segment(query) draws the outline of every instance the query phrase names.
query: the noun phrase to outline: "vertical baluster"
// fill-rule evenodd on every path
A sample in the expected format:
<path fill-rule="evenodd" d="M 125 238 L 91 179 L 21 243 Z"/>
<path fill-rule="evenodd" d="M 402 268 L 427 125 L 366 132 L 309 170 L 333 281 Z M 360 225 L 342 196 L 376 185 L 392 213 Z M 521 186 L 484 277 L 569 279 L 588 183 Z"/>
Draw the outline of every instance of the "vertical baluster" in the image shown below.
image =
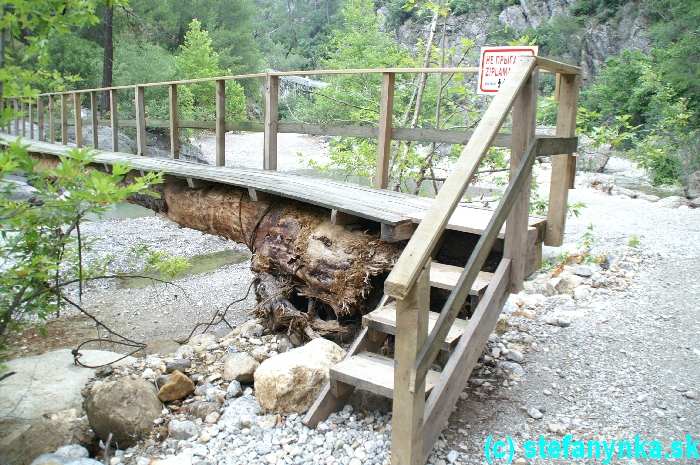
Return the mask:
<path fill-rule="evenodd" d="M 45 115 L 44 101 L 41 96 L 37 96 L 37 105 L 38 127 L 38 138 L 41 142 L 45 140 L 45 129 L 44 131 Z"/>
<path fill-rule="evenodd" d="M 20 102 L 21 118 L 21 133 L 22 137 L 26 137 L 26 109 L 25 111 L 26 104 Z"/>
<path fill-rule="evenodd" d="M 225 80 L 216 80 L 216 143 L 215 166 L 225 166 L 225 126 L 226 122 L 225 113 Z"/>
<path fill-rule="evenodd" d="M 568 205 L 568 190 L 573 187 L 575 176 L 576 163 L 575 156 L 571 154 L 552 155 L 552 168 L 545 240 L 545 244 L 551 246 L 562 246 Z M 556 136 L 565 137 L 575 137 L 576 127 L 577 102 L 579 93 L 580 79 L 578 75 L 561 75 L 559 82 L 559 102 L 557 118 Z"/>
<path fill-rule="evenodd" d="M 267 170 L 277 170 L 277 141 L 278 117 L 279 77 L 274 75 L 268 75 L 266 79 L 265 88 L 265 113 L 264 136 L 264 156 L 263 167 Z"/>
<path fill-rule="evenodd" d="M 97 99 L 97 92 L 93 90 L 90 94 L 90 108 L 91 112 L 92 134 L 92 142 L 93 148 L 98 149 L 99 143 L 98 128 L 99 130 L 99 109 Z"/>
<path fill-rule="evenodd" d="M 178 107 L 177 88 L 176 83 L 169 86 L 169 120 L 170 142 L 171 157 L 178 160 L 180 151 L 179 132 Z"/>
<path fill-rule="evenodd" d="M 135 86 L 135 110 L 136 124 L 137 146 L 137 155 L 146 156 L 146 122 L 145 113 L 144 92 L 144 88 L 140 86 Z"/>
<path fill-rule="evenodd" d="M 118 117 L 118 110 L 117 89 L 109 89 L 110 113 L 110 119 L 112 134 L 112 152 L 118 152 L 119 148 L 118 137 L 119 126 Z"/>
<path fill-rule="evenodd" d="M 63 145 L 67 145 L 68 141 L 68 118 L 67 99 L 66 94 L 61 93 L 61 100 L 60 116 L 61 130 L 61 141 Z"/>
<path fill-rule="evenodd" d="M 425 378 L 415 380 L 415 389 L 412 388 L 417 356 L 425 343 L 428 332 L 429 292 L 428 267 L 424 266 L 417 280 L 405 299 L 397 299 L 396 318 L 394 388 L 392 426 L 391 457 L 391 465 L 420 465 L 423 459 L 423 439 L 422 428 L 425 411 L 425 393 L 426 383 Z"/>
<path fill-rule="evenodd" d="M 393 106 L 395 75 L 394 73 L 384 73 L 382 83 L 380 106 L 380 115 L 378 131 L 377 163 L 377 167 L 375 179 L 375 187 L 382 189 L 388 188 L 389 174 L 389 163 L 391 151 Z"/>
<path fill-rule="evenodd" d="M 515 200 L 506 222 L 505 242 L 503 257 L 511 259 L 511 292 L 516 293 L 522 289 L 522 284 L 525 278 L 528 249 L 527 239 L 528 235 L 531 168 L 521 192 Z M 535 68 L 529 78 L 516 97 L 512 107 L 512 130 L 510 168 L 511 181 L 517 172 L 520 161 L 526 154 L 526 150 L 535 135 L 537 68 Z"/>
<path fill-rule="evenodd" d="M 81 104 L 81 94 L 77 92 L 72 94 L 73 98 L 74 114 L 75 142 L 77 147 L 82 147 L 83 145 L 82 123 Z"/>
<path fill-rule="evenodd" d="M 48 139 L 49 143 L 55 143 L 55 139 L 54 116 L 54 110 L 53 105 L 54 99 L 53 95 L 48 95 L 48 134 L 49 132 Z"/>
<path fill-rule="evenodd" d="M 14 106 L 14 131 L 15 135 L 19 135 L 20 129 L 20 116 L 21 118 L 19 101 L 16 98 L 13 102 Z"/>

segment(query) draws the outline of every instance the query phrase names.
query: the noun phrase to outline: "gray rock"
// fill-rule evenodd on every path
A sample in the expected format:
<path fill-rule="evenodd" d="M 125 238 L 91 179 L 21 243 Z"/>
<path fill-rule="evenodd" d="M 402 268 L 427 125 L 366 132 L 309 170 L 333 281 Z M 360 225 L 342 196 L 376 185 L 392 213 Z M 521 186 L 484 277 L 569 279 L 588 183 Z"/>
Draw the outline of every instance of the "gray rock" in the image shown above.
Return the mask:
<path fill-rule="evenodd" d="M 168 360 L 165 362 L 167 374 L 177 370 L 183 372 L 191 368 L 191 361 L 188 359 L 174 359 L 172 360 Z"/>
<path fill-rule="evenodd" d="M 240 335 L 247 338 L 256 337 L 261 337 L 264 331 L 264 328 L 257 319 L 251 319 L 242 324 L 238 329 Z"/>
<path fill-rule="evenodd" d="M 455 463 L 458 459 L 459 456 L 457 451 L 455 450 L 450 450 L 447 455 L 447 459 L 449 463 Z"/>
<path fill-rule="evenodd" d="M 669 196 L 664 198 L 663 198 L 657 202 L 657 205 L 667 208 L 678 208 L 684 205 L 688 205 L 688 201 L 684 198 L 679 196 Z"/>
<path fill-rule="evenodd" d="M 698 197 L 691 200 L 690 199 L 689 205 L 694 208 L 700 208 L 700 197 Z"/>
<path fill-rule="evenodd" d="M 234 398 L 240 396 L 242 393 L 242 387 L 239 381 L 235 380 L 232 380 L 229 385 L 226 392 L 226 398 Z"/>
<path fill-rule="evenodd" d="M 225 380 L 229 381 L 236 380 L 242 383 L 248 384 L 254 382 L 254 374 L 259 366 L 259 362 L 246 353 L 235 353 L 226 355 L 224 362 L 224 369 L 223 376 Z"/>
<path fill-rule="evenodd" d="M 67 465 L 73 459 L 55 454 L 48 454 L 43 454 L 37 457 L 32 461 L 30 465 Z"/>
<path fill-rule="evenodd" d="M 688 176 L 687 183 L 687 187 L 686 192 L 689 198 L 700 198 L 700 171 L 696 171 Z"/>
<path fill-rule="evenodd" d="M 590 277 L 593 275 L 593 271 L 590 266 L 584 265 L 578 265 L 573 269 L 573 273 L 578 276 L 586 278 Z"/>
<path fill-rule="evenodd" d="M 239 429 L 252 426 L 255 418 L 261 411 L 260 407 L 255 398 L 251 396 L 242 396 L 231 401 L 225 408 L 223 414 L 219 420 L 219 424 L 226 428 Z"/>
<path fill-rule="evenodd" d="M 215 402 L 199 401 L 194 401 L 183 406 L 181 410 L 184 413 L 186 413 L 203 420 L 210 414 L 214 412 L 218 412 L 219 408 L 219 404 Z"/>
<path fill-rule="evenodd" d="M 182 440 L 186 440 L 196 436 L 199 434 L 199 429 L 196 424 L 192 421 L 188 420 L 181 421 L 176 419 L 172 419 L 168 425 L 168 429 L 169 437 L 175 439 Z"/>
<path fill-rule="evenodd" d="M 548 316 L 545 320 L 546 323 L 553 326 L 565 327 L 569 327 L 571 325 L 571 321 L 567 318 L 561 316 L 551 315 L 553 316 Z"/>
<path fill-rule="evenodd" d="M 497 366 L 506 372 L 512 377 L 520 378 L 524 376 L 525 372 L 523 368 L 519 364 L 512 362 L 507 361 L 498 362 Z"/>
<path fill-rule="evenodd" d="M 538 409 L 534 407 L 532 407 L 527 409 L 527 412 L 530 417 L 534 419 L 541 419 L 543 416 L 542 412 Z"/>
<path fill-rule="evenodd" d="M 76 459 L 80 458 L 89 457 L 89 453 L 87 449 L 82 446 L 78 444 L 69 444 L 71 445 L 66 445 L 59 448 L 55 451 L 55 454 L 70 458 Z"/>
<path fill-rule="evenodd" d="M 162 407 L 155 388 L 151 383 L 139 378 L 124 377 L 110 382 L 98 382 L 93 385 L 86 397 L 85 406 L 89 422 L 93 429 L 102 440 L 106 441 L 111 432 L 114 444 L 123 449 L 134 445 L 138 439 L 150 432 L 153 426 L 153 421 L 160 416 Z"/>
<path fill-rule="evenodd" d="M 520 351 L 511 349 L 506 355 L 506 358 L 511 361 L 518 363 L 522 362 L 524 360 L 524 356 L 523 355 Z"/>
<path fill-rule="evenodd" d="M 697 392 L 692 390 L 688 390 L 683 393 L 683 396 L 689 399 L 690 399 L 694 400 L 698 398 L 698 394 Z"/>
<path fill-rule="evenodd" d="M 88 458 L 79 458 L 68 462 L 67 465 L 104 465 L 103 463 L 94 459 Z"/>

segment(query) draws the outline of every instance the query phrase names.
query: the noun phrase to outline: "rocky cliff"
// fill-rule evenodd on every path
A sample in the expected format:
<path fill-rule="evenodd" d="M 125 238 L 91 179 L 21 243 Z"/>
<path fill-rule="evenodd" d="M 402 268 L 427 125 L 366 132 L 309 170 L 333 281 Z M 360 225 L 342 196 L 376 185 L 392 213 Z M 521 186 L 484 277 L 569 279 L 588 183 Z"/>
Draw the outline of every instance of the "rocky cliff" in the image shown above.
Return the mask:
<path fill-rule="evenodd" d="M 558 57 L 570 62 L 575 62 L 583 67 L 585 80 L 596 74 L 605 60 L 625 49 L 647 50 L 650 44 L 645 36 L 649 21 L 644 15 L 638 1 L 629 1 L 620 7 L 613 15 L 600 17 L 595 15 L 578 18 L 581 25 L 571 29 L 571 43 L 567 44 L 572 51 L 565 56 Z M 453 15 L 448 19 L 446 37 L 448 46 L 456 48 L 456 57 L 460 56 L 461 39 L 468 38 L 474 41 L 477 47 L 484 45 L 502 45 L 491 38 L 493 32 L 504 29 L 517 34 L 530 33 L 534 29 L 545 26 L 558 17 L 570 17 L 577 0 L 520 0 L 515 4 L 500 10 L 485 9 L 464 15 Z M 430 22 L 408 18 L 395 32 L 398 40 L 407 46 L 414 47 L 419 38 L 426 39 Z M 476 64 L 477 52 L 469 55 L 468 64 Z"/>

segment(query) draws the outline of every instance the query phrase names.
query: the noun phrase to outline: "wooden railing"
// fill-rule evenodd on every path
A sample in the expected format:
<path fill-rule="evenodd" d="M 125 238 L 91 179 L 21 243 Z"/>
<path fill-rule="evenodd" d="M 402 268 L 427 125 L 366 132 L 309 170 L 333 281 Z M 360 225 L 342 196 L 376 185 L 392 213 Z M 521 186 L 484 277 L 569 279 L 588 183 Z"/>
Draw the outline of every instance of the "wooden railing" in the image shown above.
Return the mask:
<path fill-rule="evenodd" d="M 35 101 L 9 97 L 5 99 L 22 117 L 14 121 L 14 133 L 34 137 L 34 124 L 29 124 L 29 135 L 26 130 L 26 120 L 38 123 L 38 140 L 56 143 L 56 126 L 60 127 L 60 142 L 68 145 L 68 126 L 76 127 L 75 145 L 83 147 L 82 127 L 84 123 L 80 117 L 80 110 L 85 95 L 89 95 L 89 107 L 91 111 L 92 146 L 96 148 L 99 144 L 97 127 L 101 124 L 110 124 L 112 131 L 111 149 L 116 152 L 120 150 L 118 136 L 119 127 L 131 127 L 136 129 L 136 153 L 143 156 L 146 152 L 146 128 L 161 128 L 169 131 L 171 157 L 177 159 L 180 154 L 179 129 L 210 129 L 216 132 L 214 161 L 216 166 L 225 166 L 225 132 L 235 130 L 264 132 L 263 169 L 275 170 L 277 166 L 277 134 L 285 133 L 371 138 L 377 138 L 377 157 L 374 187 L 387 188 L 389 179 L 389 159 L 392 140 L 433 143 L 466 144 L 472 135 L 470 130 L 394 127 L 392 121 L 395 74 L 431 73 L 435 74 L 474 73 L 478 68 L 463 67 L 459 68 L 403 68 L 324 70 L 273 72 L 147 83 L 133 85 L 105 87 L 40 94 Z M 279 121 L 278 112 L 279 81 L 286 76 L 352 75 L 353 74 L 382 74 L 382 79 L 379 106 L 379 122 L 377 126 L 311 124 Z M 243 121 L 227 121 L 225 113 L 226 92 L 225 82 L 256 79 L 263 80 L 264 96 L 264 119 L 262 123 Z M 216 109 L 214 121 L 181 121 L 178 116 L 178 86 L 213 83 L 216 89 Z M 148 119 L 145 109 L 145 88 L 168 87 L 169 120 Z M 134 91 L 135 119 L 119 119 L 118 92 Z M 109 119 L 100 119 L 98 104 L 98 93 L 108 93 L 110 104 Z M 491 142 L 493 146 L 510 147 L 510 134 L 500 133 Z M 58 122 L 54 122 L 54 105 L 60 105 Z M 69 118 L 69 105 L 73 107 L 73 119 Z M 45 124 L 48 109 L 48 125 Z"/>
<path fill-rule="evenodd" d="M 565 142 L 575 135 L 576 97 L 578 93 L 578 68 L 544 59 L 527 57 L 521 59 L 512 69 L 505 83 L 487 109 L 437 196 L 432 208 L 418 226 L 385 282 L 384 293 L 396 300 L 397 323 L 395 349 L 394 416 L 392 431 L 392 464 L 414 464 L 424 462 L 491 331 L 507 294 L 521 290 L 524 278 L 528 246 L 527 239 L 531 170 L 536 156 L 540 154 L 546 139 L 536 137 L 535 124 L 538 69 L 543 68 L 561 74 L 559 111 L 556 142 L 559 146 L 555 156 L 551 192 L 558 197 L 550 209 L 549 217 L 560 222 L 555 229 L 548 226 L 549 242 L 560 243 L 566 211 L 566 196 L 570 183 L 570 157 L 575 148 Z M 472 252 L 433 329 L 428 334 L 429 288 L 428 275 L 431 259 L 451 217 L 510 111 L 512 116 L 510 179 L 504 195 Z M 485 295 L 469 320 L 469 327 L 442 373 L 439 385 L 434 387 L 426 403 L 426 376 L 442 347 L 447 334 L 464 304 L 474 281 L 481 270 L 505 222 L 506 228 L 503 258 Z"/>

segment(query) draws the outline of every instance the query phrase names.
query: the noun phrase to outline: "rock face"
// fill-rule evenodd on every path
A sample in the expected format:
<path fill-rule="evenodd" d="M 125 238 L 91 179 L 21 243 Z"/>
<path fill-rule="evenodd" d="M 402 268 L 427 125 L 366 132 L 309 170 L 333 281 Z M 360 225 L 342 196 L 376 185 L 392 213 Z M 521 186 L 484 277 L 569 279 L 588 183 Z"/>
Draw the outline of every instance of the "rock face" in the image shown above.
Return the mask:
<path fill-rule="evenodd" d="M 329 368 L 344 357 L 345 351 L 334 343 L 322 338 L 317 338 L 303 346 L 275 356 L 264 361 L 255 373 L 255 390 L 258 401 L 263 408 L 268 411 L 289 413 L 294 412 L 305 412 L 310 407 L 319 391 L 329 377 Z"/>
<path fill-rule="evenodd" d="M 254 372 L 258 369 L 259 365 L 258 361 L 246 353 L 240 353 L 228 354 L 224 361 L 224 367 L 223 378 L 228 381 L 235 380 L 247 384 L 252 383 L 254 379 Z"/>
<path fill-rule="evenodd" d="M 133 445 L 141 437 L 150 432 L 153 426 L 153 422 L 161 413 L 162 406 L 153 385 L 142 379 L 138 378 L 125 377 L 114 381 L 96 383 L 87 394 L 85 402 L 85 407 L 91 427 L 102 440 L 106 441 L 111 432 L 114 442 L 122 449 Z"/>
<path fill-rule="evenodd" d="M 195 388 L 194 384 L 191 379 L 179 371 L 175 370 L 168 377 L 168 381 L 164 384 L 163 384 L 158 393 L 158 397 L 161 401 L 166 402 L 182 399 L 194 392 Z"/>

